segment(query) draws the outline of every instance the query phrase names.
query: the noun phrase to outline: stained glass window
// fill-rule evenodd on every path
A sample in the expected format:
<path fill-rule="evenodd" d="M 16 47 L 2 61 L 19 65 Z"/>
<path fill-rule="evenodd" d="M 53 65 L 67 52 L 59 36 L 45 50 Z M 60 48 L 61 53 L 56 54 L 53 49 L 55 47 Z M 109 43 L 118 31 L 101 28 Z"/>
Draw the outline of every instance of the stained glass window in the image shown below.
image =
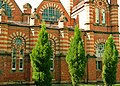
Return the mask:
<path fill-rule="evenodd" d="M 60 11 L 53 7 L 49 7 L 45 9 L 44 10 L 42 14 L 42 19 L 46 21 L 57 21 L 60 17 L 61 16 Z"/>

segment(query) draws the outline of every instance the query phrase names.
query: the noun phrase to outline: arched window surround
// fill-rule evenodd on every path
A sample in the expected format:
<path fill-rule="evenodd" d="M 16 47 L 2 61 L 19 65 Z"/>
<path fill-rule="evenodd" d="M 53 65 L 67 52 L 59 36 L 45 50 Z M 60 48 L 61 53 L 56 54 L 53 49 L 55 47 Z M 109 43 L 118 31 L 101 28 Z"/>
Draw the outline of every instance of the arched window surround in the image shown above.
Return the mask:
<path fill-rule="evenodd" d="M 12 65 L 12 70 L 15 70 L 13 71 L 17 70 L 16 67 L 17 64 L 19 64 L 19 69 L 21 72 L 24 68 L 24 60 L 25 46 L 25 40 L 21 37 L 17 37 L 13 39 L 12 42 L 12 48 L 11 46 L 12 50 L 12 61 L 11 65 L 12 63 L 11 67 Z M 17 59 L 19 59 L 19 63 L 18 60 Z"/>

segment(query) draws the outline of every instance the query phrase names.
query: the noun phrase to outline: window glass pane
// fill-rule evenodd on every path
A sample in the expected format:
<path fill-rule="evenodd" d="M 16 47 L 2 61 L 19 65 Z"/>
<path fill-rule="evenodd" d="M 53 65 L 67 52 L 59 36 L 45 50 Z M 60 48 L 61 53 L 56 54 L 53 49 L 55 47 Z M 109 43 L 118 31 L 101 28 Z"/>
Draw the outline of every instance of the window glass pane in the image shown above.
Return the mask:
<path fill-rule="evenodd" d="M 101 43 L 97 45 L 96 48 L 96 56 L 98 57 L 102 57 L 102 56 L 104 52 L 104 45 L 106 44 L 103 43 Z"/>
<path fill-rule="evenodd" d="M 2 2 L 0 0 L 0 9 L 2 6 Z"/>
<path fill-rule="evenodd" d="M 98 22 L 99 24 L 99 9 L 97 8 L 96 7 L 95 12 L 96 20 L 95 18 L 97 24 Z"/>
<path fill-rule="evenodd" d="M 102 9 L 102 24 L 105 24 L 105 11 L 106 10 Z"/>
<path fill-rule="evenodd" d="M 12 70 L 16 70 L 16 57 L 13 57 L 12 60 Z"/>
<path fill-rule="evenodd" d="M 44 10 L 42 14 L 42 18 L 46 21 L 57 21 L 58 18 L 59 20 L 61 13 L 60 15 L 60 11 L 52 7 L 49 7 L 45 9 Z"/>
<path fill-rule="evenodd" d="M 16 60 L 15 56 L 13 59 L 13 67 L 11 68 L 15 68 Z"/>
<path fill-rule="evenodd" d="M 22 44 L 22 40 L 20 38 L 16 38 L 15 40 L 15 44 L 20 45 Z"/>
<path fill-rule="evenodd" d="M 19 70 L 23 70 L 23 59 L 20 59 L 19 62 Z"/>
<path fill-rule="evenodd" d="M 13 49 L 12 52 L 12 57 L 16 57 L 16 49 Z"/>
<path fill-rule="evenodd" d="M 24 50 L 20 50 L 20 53 L 23 57 L 24 55 Z"/>
<path fill-rule="evenodd" d="M 16 49 L 12 49 L 12 70 L 16 70 Z"/>
<path fill-rule="evenodd" d="M 96 64 L 96 69 L 98 70 L 102 70 L 102 61 L 97 61 Z"/>

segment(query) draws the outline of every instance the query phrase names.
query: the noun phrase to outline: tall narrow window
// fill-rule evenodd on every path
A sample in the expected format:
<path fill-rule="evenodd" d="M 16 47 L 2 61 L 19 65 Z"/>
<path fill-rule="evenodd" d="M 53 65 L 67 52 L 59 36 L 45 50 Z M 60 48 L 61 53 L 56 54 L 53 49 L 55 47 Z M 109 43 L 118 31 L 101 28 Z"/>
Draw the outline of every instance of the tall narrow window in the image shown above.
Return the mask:
<path fill-rule="evenodd" d="M 16 70 L 16 49 L 13 49 L 12 52 L 12 70 Z"/>
<path fill-rule="evenodd" d="M 105 24 L 105 11 L 106 10 L 102 9 L 102 24 Z"/>
<path fill-rule="evenodd" d="M 95 17 L 96 19 L 95 20 L 98 25 L 100 23 L 99 14 L 100 13 L 98 8 L 96 8 L 95 11 Z"/>
<path fill-rule="evenodd" d="M 19 59 L 20 57 L 19 62 L 19 70 L 23 70 L 23 60 L 24 54 L 24 50 L 20 50 L 20 55 Z"/>
<path fill-rule="evenodd" d="M 54 59 L 53 61 L 54 55 L 55 54 L 52 54 L 51 59 L 51 65 L 50 69 L 53 70 L 54 68 L 54 61 L 53 63 Z"/>
<path fill-rule="evenodd" d="M 102 61 L 96 61 L 96 69 L 98 70 L 102 70 Z"/>
<path fill-rule="evenodd" d="M 50 60 L 51 60 L 51 64 L 50 69 L 53 70 L 54 68 L 54 53 L 52 53 Z M 52 44 L 52 40 L 49 40 L 49 44 L 52 48 L 53 50 Z"/>

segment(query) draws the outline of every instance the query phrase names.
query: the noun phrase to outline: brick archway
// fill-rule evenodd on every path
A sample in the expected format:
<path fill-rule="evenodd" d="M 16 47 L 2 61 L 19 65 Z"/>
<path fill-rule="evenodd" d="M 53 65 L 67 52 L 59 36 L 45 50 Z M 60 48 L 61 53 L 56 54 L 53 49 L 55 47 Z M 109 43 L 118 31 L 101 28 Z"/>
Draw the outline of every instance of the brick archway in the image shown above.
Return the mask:
<path fill-rule="evenodd" d="M 95 47 L 99 44 L 101 43 L 105 43 L 106 41 L 106 39 L 98 39 L 95 43 L 94 45 Z"/>
<path fill-rule="evenodd" d="M 56 52 L 55 50 L 56 53 L 54 54 L 57 54 L 59 47 L 59 43 L 58 38 L 53 35 L 54 34 L 48 34 L 48 38 L 54 41 L 55 45 L 55 48 Z"/>

